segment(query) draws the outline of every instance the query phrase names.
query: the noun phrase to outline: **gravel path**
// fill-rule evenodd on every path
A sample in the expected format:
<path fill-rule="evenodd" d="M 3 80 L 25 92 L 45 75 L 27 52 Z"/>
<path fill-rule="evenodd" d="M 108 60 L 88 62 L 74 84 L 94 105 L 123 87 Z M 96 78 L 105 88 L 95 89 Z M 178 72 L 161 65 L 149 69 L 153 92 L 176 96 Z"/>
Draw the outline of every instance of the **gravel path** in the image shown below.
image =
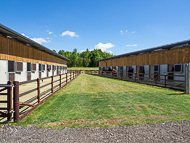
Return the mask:
<path fill-rule="evenodd" d="M 16 143 L 27 142 L 33 142 L 31 143 L 38 142 L 78 142 L 83 143 L 88 142 L 86 143 L 97 142 L 136 142 L 165 142 L 190 142 L 190 120 L 185 121 L 172 122 L 152 124 L 148 124 L 136 126 L 124 126 L 104 128 L 91 128 L 69 129 L 58 129 L 60 130 L 52 129 L 43 129 L 32 127 L 26 128 L 19 126 L 0 126 L 0 142 L 12 142 Z"/>

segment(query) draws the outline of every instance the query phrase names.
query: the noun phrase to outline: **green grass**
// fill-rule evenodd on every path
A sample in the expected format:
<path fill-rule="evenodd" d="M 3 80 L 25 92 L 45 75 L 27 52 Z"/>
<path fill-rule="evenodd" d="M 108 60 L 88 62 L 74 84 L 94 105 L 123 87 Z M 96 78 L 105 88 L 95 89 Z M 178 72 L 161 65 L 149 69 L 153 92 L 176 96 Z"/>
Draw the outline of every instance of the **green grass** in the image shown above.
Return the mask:
<path fill-rule="evenodd" d="M 94 70 L 98 70 L 98 67 L 69 67 L 68 70 L 92 70 L 90 69 Z"/>
<path fill-rule="evenodd" d="M 69 128 L 92 127 L 109 127 L 114 126 L 135 125 L 149 123 L 154 123 L 170 121 L 175 121 L 186 120 L 190 119 L 190 95 L 182 94 L 181 92 L 152 86 L 129 82 L 117 80 L 101 77 L 82 74 L 70 83 L 55 95 L 36 109 L 28 116 L 22 121 L 17 124 L 22 125 L 28 125 L 41 127 L 46 128 Z"/>

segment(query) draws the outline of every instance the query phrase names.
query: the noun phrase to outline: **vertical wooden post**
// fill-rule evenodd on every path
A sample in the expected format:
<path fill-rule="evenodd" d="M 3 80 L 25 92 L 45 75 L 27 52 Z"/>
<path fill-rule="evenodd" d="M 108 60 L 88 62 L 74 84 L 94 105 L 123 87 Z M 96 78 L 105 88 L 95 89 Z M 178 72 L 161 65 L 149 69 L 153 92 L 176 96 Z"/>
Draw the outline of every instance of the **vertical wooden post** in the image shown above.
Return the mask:
<path fill-rule="evenodd" d="M 137 74 L 135 71 L 135 81 L 136 83 Z"/>
<path fill-rule="evenodd" d="M 37 78 L 37 85 L 38 95 L 37 100 L 38 98 L 38 104 L 40 101 L 40 78 Z"/>
<path fill-rule="evenodd" d="M 74 78 L 74 70 L 73 72 L 73 80 Z"/>
<path fill-rule="evenodd" d="M 121 71 L 121 81 L 122 79 L 123 73 Z"/>
<path fill-rule="evenodd" d="M 158 74 L 156 72 L 155 77 L 155 84 L 157 87 L 157 76 Z"/>
<path fill-rule="evenodd" d="M 60 75 L 60 89 L 61 87 L 61 73 Z"/>
<path fill-rule="evenodd" d="M 52 82 L 51 86 L 52 86 L 51 88 L 53 94 L 54 90 L 53 92 L 53 79 L 55 77 L 51 76 L 52 80 L 51 84 Z"/>
<path fill-rule="evenodd" d="M 66 85 L 67 83 L 67 72 L 66 74 Z"/>
<path fill-rule="evenodd" d="M 11 121 L 12 117 L 12 112 L 11 114 L 12 110 L 11 112 L 12 108 L 12 87 L 8 87 L 7 90 L 7 94 L 8 92 L 7 97 L 7 108 L 8 114 L 7 121 Z M 12 81 L 8 81 L 7 83 L 8 85 L 12 85 Z"/>
<path fill-rule="evenodd" d="M 19 120 L 19 82 L 18 81 L 14 81 L 13 84 L 14 84 L 13 93 L 13 99 L 14 105 L 13 103 L 14 113 L 14 122 L 18 122 Z"/>
<path fill-rule="evenodd" d="M 70 73 L 70 82 L 71 80 L 71 71 Z"/>
<path fill-rule="evenodd" d="M 165 75 L 165 89 L 167 84 L 166 81 L 166 73 Z"/>

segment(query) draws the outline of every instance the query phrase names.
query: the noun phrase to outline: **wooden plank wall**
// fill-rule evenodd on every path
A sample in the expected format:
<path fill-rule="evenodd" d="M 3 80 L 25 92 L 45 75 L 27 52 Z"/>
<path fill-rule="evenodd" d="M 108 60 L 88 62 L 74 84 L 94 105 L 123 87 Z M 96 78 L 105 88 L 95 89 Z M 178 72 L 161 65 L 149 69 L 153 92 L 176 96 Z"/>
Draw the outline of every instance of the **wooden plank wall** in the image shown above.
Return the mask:
<path fill-rule="evenodd" d="M 0 37 L 0 59 L 4 60 L 8 60 L 19 61 L 35 63 L 48 64 L 52 65 L 65 66 L 67 65 L 67 61 L 41 51 L 28 46 L 22 44 L 14 41 L 10 39 L 5 38 L 1 36 Z"/>
<path fill-rule="evenodd" d="M 184 48 L 174 49 L 170 50 L 157 52 L 145 54 L 133 56 L 125 57 L 114 59 L 106 60 L 107 63 L 107 66 L 122 66 L 139 65 L 147 65 L 164 64 L 175 64 L 190 63 L 190 47 L 186 47 Z M 105 67 L 106 65 L 106 63 L 103 61 L 99 61 L 99 67 Z"/>

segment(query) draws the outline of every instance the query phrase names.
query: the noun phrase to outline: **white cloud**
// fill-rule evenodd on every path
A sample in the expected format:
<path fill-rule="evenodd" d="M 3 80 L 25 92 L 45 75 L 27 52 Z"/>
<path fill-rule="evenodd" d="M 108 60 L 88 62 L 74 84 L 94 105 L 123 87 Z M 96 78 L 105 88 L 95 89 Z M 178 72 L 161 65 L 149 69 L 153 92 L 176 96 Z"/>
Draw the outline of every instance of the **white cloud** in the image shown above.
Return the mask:
<path fill-rule="evenodd" d="M 128 30 L 125 30 L 125 32 L 128 32 Z"/>
<path fill-rule="evenodd" d="M 47 43 L 52 41 L 49 40 L 53 38 L 51 38 L 47 37 L 47 41 L 45 38 L 41 38 L 40 36 L 40 38 L 36 38 L 35 36 L 35 38 L 31 38 L 27 36 L 23 33 L 20 35 L 22 35 L 40 44 L 44 43 L 42 42 Z"/>
<path fill-rule="evenodd" d="M 85 50 L 81 50 L 80 53 L 87 51 Z"/>
<path fill-rule="evenodd" d="M 110 43 L 108 43 L 104 44 L 100 42 L 99 44 L 95 45 L 95 49 L 101 49 L 102 51 L 106 51 L 106 50 L 115 46 L 116 45 L 114 45 Z"/>
<path fill-rule="evenodd" d="M 113 52 L 110 50 L 106 52 L 109 53 L 111 54 Z"/>
<path fill-rule="evenodd" d="M 50 31 L 48 34 L 52 34 L 53 32 Z"/>
<path fill-rule="evenodd" d="M 28 38 L 30 38 L 24 34 L 24 33 L 20 34 Z"/>
<path fill-rule="evenodd" d="M 135 33 L 135 31 L 134 31 L 130 33 Z"/>
<path fill-rule="evenodd" d="M 128 46 L 137 46 L 137 44 L 132 44 L 134 45 L 125 45 Z"/>
<path fill-rule="evenodd" d="M 121 29 L 120 33 L 123 34 L 123 31 Z"/>
<path fill-rule="evenodd" d="M 71 37 L 80 37 L 74 33 L 76 32 L 72 32 L 68 30 L 64 32 L 60 35 L 62 36 L 66 36 L 67 35 Z"/>
<path fill-rule="evenodd" d="M 100 42 L 101 43 L 99 43 L 96 45 L 95 45 L 94 49 L 89 49 L 89 51 L 93 51 L 95 49 L 101 49 L 101 51 L 105 52 L 106 50 L 115 46 L 116 45 L 114 45 L 110 43 L 108 43 L 104 44 Z M 84 52 L 85 51 L 87 50 L 81 50 L 80 53 Z M 109 51 L 106 52 L 111 53 L 113 52 L 109 50 Z"/>
<path fill-rule="evenodd" d="M 46 38 L 40 38 L 42 37 L 38 38 L 34 37 L 36 38 L 31 38 L 32 40 L 40 44 L 42 44 L 42 42 L 47 43 L 51 41 L 49 40 L 44 39 Z"/>

